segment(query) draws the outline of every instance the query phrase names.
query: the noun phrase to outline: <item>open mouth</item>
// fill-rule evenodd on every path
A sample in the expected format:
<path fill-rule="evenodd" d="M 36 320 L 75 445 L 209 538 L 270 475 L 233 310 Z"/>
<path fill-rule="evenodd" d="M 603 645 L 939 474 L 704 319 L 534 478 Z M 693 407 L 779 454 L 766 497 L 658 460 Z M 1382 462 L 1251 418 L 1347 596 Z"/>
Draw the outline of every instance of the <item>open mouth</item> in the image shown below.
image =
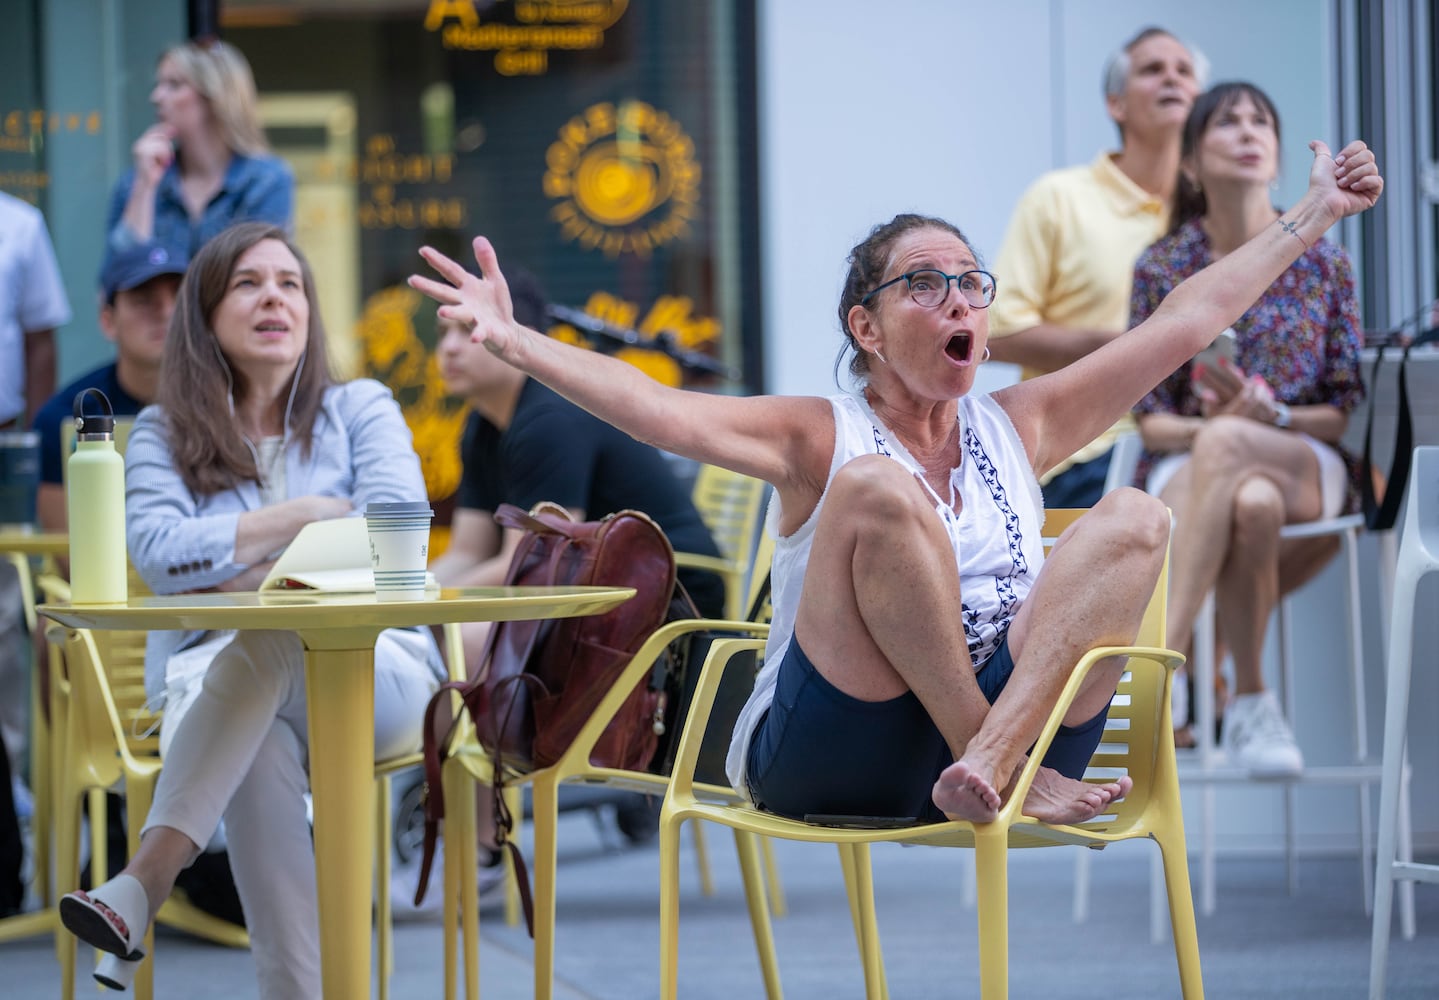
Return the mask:
<path fill-rule="evenodd" d="M 964 364 L 969 362 L 971 349 L 971 334 L 963 333 L 950 337 L 945 346 L 945 354 L 956 362 Z"/>

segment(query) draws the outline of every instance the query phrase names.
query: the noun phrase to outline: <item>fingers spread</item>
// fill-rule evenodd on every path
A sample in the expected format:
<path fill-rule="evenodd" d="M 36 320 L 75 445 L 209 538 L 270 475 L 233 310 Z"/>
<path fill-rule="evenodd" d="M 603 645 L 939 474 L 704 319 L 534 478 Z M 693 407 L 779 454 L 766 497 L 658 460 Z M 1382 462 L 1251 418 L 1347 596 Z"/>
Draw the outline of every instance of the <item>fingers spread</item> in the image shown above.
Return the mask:
<path fill-rule="evenodd" d="M 450 304 L 458 303 L 461 299 L 458 290 L 451 285 L 420 275 L 411 275 L 408 280 L 410 287 L 439 302 Z"/>
<path fill-rule="evenodd" d="M 463 267 L 444 254 L 430 247 L 420 247 L 420 254 L 432 268 L 456 286 L 462 283 L 471 276 Z"/>
<path fill-rule="evenodd" d="M 482 277 L 489 277 L 495 274 L 498 270 L 497 256 L 491 243 L 485 236 L 477 236 L 473 242 L 474 255 Z"/>

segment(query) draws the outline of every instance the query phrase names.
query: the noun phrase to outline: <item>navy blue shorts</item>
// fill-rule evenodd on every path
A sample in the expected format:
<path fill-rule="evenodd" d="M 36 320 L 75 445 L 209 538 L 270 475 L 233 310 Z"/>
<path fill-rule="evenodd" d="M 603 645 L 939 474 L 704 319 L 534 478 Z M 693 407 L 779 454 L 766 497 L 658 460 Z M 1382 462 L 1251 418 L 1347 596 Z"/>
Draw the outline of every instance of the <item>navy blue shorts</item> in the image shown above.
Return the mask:
<path fill-rule="evenodd" d="M 762 808 L 797 819 L 812 815 L 886 817 L 938 822 L 945 818 L 931 800 L 932 788 L 941 771 L 955 760 L 945 740 L 913 691 L 878 703 L 859 700 L 839 690 L 821 675 L 793 638 L 779 667 L 773 703 L 752 737 L 747 763 L 748 788 Z M 1080 726 L 1060 728 L 1043 763 L 1072 778 L 1081 777 L 1102 736 L 1108 708 Z M 1015 668 L 1006 639 L 975 677 L 991 705 L 1003 689 Z"/>
<path fill-rule="evenodd" d="M 1112 456 L 1112 449 L 1089 461 L 1072 466 L 1052 479 L 1041 487 L 1046 508 L 1091 508 L 1102 498 Z"/>

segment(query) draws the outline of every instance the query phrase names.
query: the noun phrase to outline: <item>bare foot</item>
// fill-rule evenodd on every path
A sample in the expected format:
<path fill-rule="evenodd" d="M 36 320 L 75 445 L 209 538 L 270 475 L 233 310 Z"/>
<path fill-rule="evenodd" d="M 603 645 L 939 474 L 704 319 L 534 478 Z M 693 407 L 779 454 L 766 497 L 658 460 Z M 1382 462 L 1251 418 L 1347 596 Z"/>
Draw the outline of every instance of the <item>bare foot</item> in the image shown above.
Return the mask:
<path fill-rule="evenodd" d="M 1001 804 L 1000 795 L 990 782 L 962 759 L 947 767 L 941 774 L 933 787 L 932 798 L 935 804 L 949 819 L 973 822 L 993 822 Z"/>
<path fill-rule="evenodd" d="M 1110 803 L 1128 794 L 1132 786 L 1132 779 L 1125 774 L 1116 781 L 1102 784 L 1088 783 L 1063 776 L 1053 769 L 1041 766 L 1036 773 L 1023 806 L 1023 814 L 1049 824 L 1071 824 L 1086 821 L 1102 813 Z"/>

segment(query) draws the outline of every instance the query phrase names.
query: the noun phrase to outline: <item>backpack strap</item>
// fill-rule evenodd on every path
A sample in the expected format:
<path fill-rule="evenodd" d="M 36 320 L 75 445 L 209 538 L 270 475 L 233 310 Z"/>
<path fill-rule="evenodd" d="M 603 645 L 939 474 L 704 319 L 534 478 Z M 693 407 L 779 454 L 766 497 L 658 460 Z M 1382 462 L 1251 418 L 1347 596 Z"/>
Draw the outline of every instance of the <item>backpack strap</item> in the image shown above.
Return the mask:
<path fill-rule="evenodd" d="M 487 709 L 484 685 L 500 632 L 500 622 L 489 630 L 476 669 L 466 681 L 446 681 L 432 696 L 425 709 L 422 735 L 425 784 L 423 799 L 425 817 L 421 864 L 414 902 L 418 907 L 426 894 L 439 832 L 439 823 L 445 815 L 442 769 L 445 754 L 441 744 L 448 747 L 462 712 Z M 449 697 L 450 692 L 459 692 L 462 697 L 461 707 L 446 729 L 442 740 L 437 737 L 436 720 L 440 703 Z M 498 522 L 501 515 L 523 519 L 519 526 L 529 528 L 531 520 L 543 534 L 553 532 L 553 527 L 512 505 L 502 504 L 495 515 Z M 503 585 L 514 585 L 524 561 L 523 544 L 511 560 Z M 539 635 L 537 630 L 530 633 L 528 647 L 523 650 L 520 662 L 527 662 Z M 495 760 L 496 782 L 500 780 L 499 761 Z M 555 507 L 558 511 L 567 515 L 563 508 Z M 521 896 L 527 895 L 527 885 Z"/>
<path fill-rule="evenodd" d="M 1404 346 L 1397 375 L 1398 389 L 1396 415 L 1397 423 L 1394 450 L 1382 500 L 1376 500 L 1372 477 L 1372 448 L 1375 401 L 1371 400 L 1366 422 L 1362 460 L 1364 473 L 1361 477 L 1361 495 L 1366 525 L 1370 530 L 1390 530 L 1396 523 L 1405 492 L 1412 459 L 1413 443 L 1412 419 L 1407 383 L 1407 365 L 1410 352 L 1413 348 L 1439 340 L 1439 327 L 1433 327 L 1422 332 Z M 1384 352 L 1382 343 L 1377 350 L 1370 381 L 1370 387 L 1376 387 Z"/>

